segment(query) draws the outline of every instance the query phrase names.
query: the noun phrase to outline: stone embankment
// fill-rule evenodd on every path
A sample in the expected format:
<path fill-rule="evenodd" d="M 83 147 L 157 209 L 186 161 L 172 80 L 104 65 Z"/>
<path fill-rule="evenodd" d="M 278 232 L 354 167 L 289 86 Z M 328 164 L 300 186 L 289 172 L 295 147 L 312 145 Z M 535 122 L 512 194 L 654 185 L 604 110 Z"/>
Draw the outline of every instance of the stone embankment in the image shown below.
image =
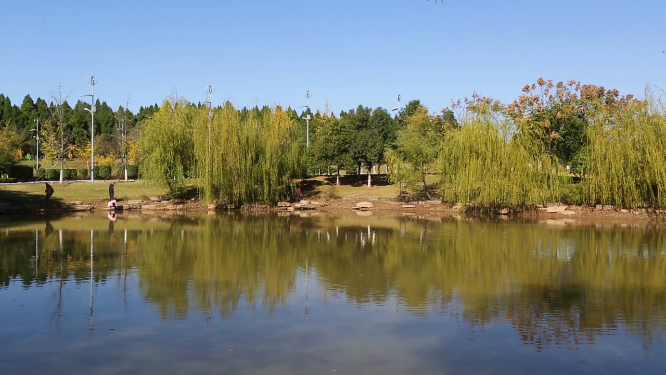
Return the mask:
<path fill-rule="evenodd" d="M 185 200 L 168 198 L 164 196 L 133 200 L 119 201 L 116 210 L 167 211 L 175 213 L 184 212 L 212 212 L 229 210 L 254 211 L 276 211 L 282 215 L 307 212 L 326 212 L 330 213 L 356 211 L 358 215 L 369 215 L 380 212 L 406 215 L 443 213 L 456 214 L 488 213 L 496 215 L 501 218 L 513 217 L 573 218 L 652 219 L 666 218 L 666 211 L 645 209 L 619 209 L 613 206 L 599 205 L 592 207 L 571 206 L 559 204 L 550 204 L 527 211 L 517 211 L 507 207 L 499 207 L 490 211 L 486 208 L 480 208 L 470 204 L 448 204 L 438 200 L 416 201 L 406 203 L 369 196 L 354 194 L 343 198 L 322 202 L 307 199 L 296 202 L 280 202 L 275 206 L 264 204 L 251 204 L 242 206 L 206 204 L 196 199 Z M 20 204 L 0 203 L 0 215 L 20 215 L 26 213 L 55 213 L 97 211 L 109 211 L 106 201 L 83 202 L 79 201 L 66 202 L 54 201 L 47 201 L 38 203 Z"/>

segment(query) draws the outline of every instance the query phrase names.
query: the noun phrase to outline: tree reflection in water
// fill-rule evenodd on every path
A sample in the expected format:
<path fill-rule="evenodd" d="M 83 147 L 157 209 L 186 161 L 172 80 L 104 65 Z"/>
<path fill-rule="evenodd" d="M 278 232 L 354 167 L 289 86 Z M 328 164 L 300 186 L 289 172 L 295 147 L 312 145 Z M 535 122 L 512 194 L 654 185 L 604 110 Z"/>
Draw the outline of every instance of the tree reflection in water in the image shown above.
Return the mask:
<path fill-rule="evenodd" d="M 311 217 L 231 214 L 210 218 L 169 220 L 162 229 L 152 229 L 150 220 L 142 223 L 143 227 L 114 235 L 113 230 L 59 230 L 57 237 L 45 235 L 54 231 L 51 223 L 35 231 L 5 230 L 0 233 L 0 285 L 6 287 L 15 279 L 28 287 L 53 279 L 61 284 L 91 282 L 91 335 L 95 284 L 113 277 L 123 281 L 124 304 L 127 312 L 127 270 L 136 269 L 141 295 L 156 307 L 163 319 L 182 319 L 195 310 L 207 315 L 208 325 L 216 312 L 223 318 L 231 317 L 242 302 L 252 309 L 257 303 L 271 311 L 285 306 L 296 287 L 298 275 L 305 274 L 305 318 L 310 314 L 307 294 L 314 285 L 322 285 L 326 292 L 345 296 L 349 303 L 361 306 L 369 304 L 400 306 L 414 314 L 453 314 L 460 309 L 461 320 L 474 327 L 482 327 L 494 321 L 509 321 L 523 340 L 539 349 L 553 346 L 572 348 L 594 341 L 598 334 L 613 334 L 621 324 L 624 330 L 648 343 L 660 338 L 666 323 L 666 232 L 656 227 L 635 228 L 556 227 L 534 224 L 447 219 Z M 60 295 L 54 316 L 63 309 Z M 118 220 L 115 231 L 124 224 Z"/>

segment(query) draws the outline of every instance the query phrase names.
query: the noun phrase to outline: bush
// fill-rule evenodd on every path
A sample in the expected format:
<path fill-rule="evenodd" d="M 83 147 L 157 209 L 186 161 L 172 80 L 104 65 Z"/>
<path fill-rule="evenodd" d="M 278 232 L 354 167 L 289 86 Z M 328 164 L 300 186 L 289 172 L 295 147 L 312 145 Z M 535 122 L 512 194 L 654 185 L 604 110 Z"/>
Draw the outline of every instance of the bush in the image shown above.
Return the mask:
<path fill-rule="evenodd" d="M 100 165 L 94 167 L 94 177 L 97 179 L 108 179 L 111 175 L 111 167 L 107 165 Z"/>
<path fill-rule="evenodd" d="M 128 178 L 131 179 L 138 179 L 139 175 L 139 167 L 136 165 L 128 165 Z"/>
<path fill-rule="evenodd" d="M 87 179 L 90 177 L 89 172 L 89 171 L 87 168 L 77 169 L 77 178 L 80 179 Z"/>
<path fill-rule="evenodd" d="M 122 164 L 120 164 L 112 168 L 111 176 L 114 177 L 120 178 L 124 178 L 124 165 Z"/>
<path fill-rule="evenodd" d="M 41 168 L 36 170 L 36 177 L 40 179 L 44 179 L 46 177 L 46 173 L 45 169 Z"/>
<path fill-rule="evenodd" d="M 563 203 L 577 205 L 582 205 L 584 202 L 583 185 L 580 183 L 573 183 L 569 184 L 566 184 L 561 187 L 561 200 Z"/>
<path fill-rule="evenodd" d="M 0 183 L 14 183 L 18 181 L 16 178 L 0 178 Z"/>
<path fill-rule="evenodd" d="M 75 180 L 77 177 L 77 170 L 75 169 L 66 169 L 63 171 L 64 175 L 64 179 L 67 180 Z"/>
<path fill-rule="evenodd" d="M 60 170 L 58 169 L 50 169 L 46 171 L 46 180 L 52 181 L 57 180 L 59 180 L 60 174 Z"/>
<path fill-rule="evenodd" d="M 29 180 L 33 178 L 33 167 L 29 166 L 21 165 L 16 165 L 9 168 L 8 178 L 14 178 L 25 181 Z"/>

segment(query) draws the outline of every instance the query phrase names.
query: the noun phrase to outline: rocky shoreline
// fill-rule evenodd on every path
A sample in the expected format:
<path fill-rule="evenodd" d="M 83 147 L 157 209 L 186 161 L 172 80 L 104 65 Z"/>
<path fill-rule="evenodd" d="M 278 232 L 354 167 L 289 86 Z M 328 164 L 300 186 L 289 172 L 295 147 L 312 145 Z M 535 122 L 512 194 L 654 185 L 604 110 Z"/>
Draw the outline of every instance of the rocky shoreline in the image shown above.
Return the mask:
<path fill-rule="evenodd" d="M 228 211 L 228 210 L 277 212 L 285 214 L 311 211 L 333 213 L 356 211 L 361 215 L 370 215 L 375 212 L 409 215 L 466 214 L 482 214 L 496 216 L 501 219 L 510 217 L 527 218 L 610 219 L 645 220 L 660 220 L 666 218 L 666 210 L 636 209 L 623 209 L 605 205 L 590 207 L 553 204 L 526 211 L 516 211 L 509 208 L 499 208 L 491 211 L 470 205 L 451 204 L 437 200 L 421 201 L 405 203 L 373 197 L 364 197 L 358 196 L 320 202 L 313 200 L 305 199 L 298 202 L 280 202 L 276 205 L 258 204 L 250 204 L 239 207 L 224 205 L 207 204 L 196 199 L 184 200 L 165 197 L 153 197 L 146 199 L 119 201 L 117 211 L 166 211 L 184 213 Z M 14 205 L 7 203 L 0 203 L 0 215 L 82 212 L 91 211 L 114 211 L 107 207 L 107 201 L 85 201 L 62 202 L 52 201 Z"/>

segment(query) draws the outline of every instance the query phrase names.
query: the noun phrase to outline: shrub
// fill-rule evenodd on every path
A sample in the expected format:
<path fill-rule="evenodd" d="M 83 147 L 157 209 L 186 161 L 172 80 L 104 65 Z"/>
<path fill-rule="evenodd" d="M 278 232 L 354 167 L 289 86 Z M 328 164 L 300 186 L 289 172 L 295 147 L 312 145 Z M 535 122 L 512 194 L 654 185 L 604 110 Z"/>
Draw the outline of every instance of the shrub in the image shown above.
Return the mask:
<path fill-rule="evenodd" d="M 77 178 L 80 179 L 87 179 L 91 176 L 89 174 L 89 170 L 86 168 L 82 168 L 77 170 Z"/>
<path fill-rule="evenodd" d="M 561 201 L 564 203 L 576 205 L 582 205 L 584 202 L 584 196 L 583 185 L 580 183 L 571 183 L 569 184 L 564 184 L 561 188 Z"/>
<path fill-rule="evenodd" d="M 137 179 L 139 176 L 139 167 L 136 165 L 128 165 L 128 178 L 131 179 Z"/>
<path fill-rule="evenodd" d="M 30 166 L 20 165 L 16 165 L 9 168 L 8 178 L 14 178 L 25 181 L 33 178 L 33 168 Z"/>
<path fill-rule="evenodd" d="M 77 177 L 77 170 L 75 169 L 66 169 L 62 172 L 64 172 L 64 179 L 69 180 L 75 180 Z"/>
<path fill-rule="evenodd" d="M 18 181 L 16 178 L 0 178 L 0 183 L 14 183 Z"/>
<path fill-rule="evenodd" d="M 94 175 L 96 179 L 108 179 L 111 175 L 111 167 L 107 165 L 99 165 L 94 167 Z"/>
<path fill-rule="evenodd" d="M 39 169 L 37 169 L 35 173 L 36 173 L 36 177 L 40 179 L 44 179 L 46 177 L 46 173 L 45 169 L 41 168 Z"/>
<path fill-rule="evenodd" d="M 46 179 L 50 181 L 59 180 L 60 172 L 60 170 L 58 169 L 50 169 L 46 171 Z"/>

